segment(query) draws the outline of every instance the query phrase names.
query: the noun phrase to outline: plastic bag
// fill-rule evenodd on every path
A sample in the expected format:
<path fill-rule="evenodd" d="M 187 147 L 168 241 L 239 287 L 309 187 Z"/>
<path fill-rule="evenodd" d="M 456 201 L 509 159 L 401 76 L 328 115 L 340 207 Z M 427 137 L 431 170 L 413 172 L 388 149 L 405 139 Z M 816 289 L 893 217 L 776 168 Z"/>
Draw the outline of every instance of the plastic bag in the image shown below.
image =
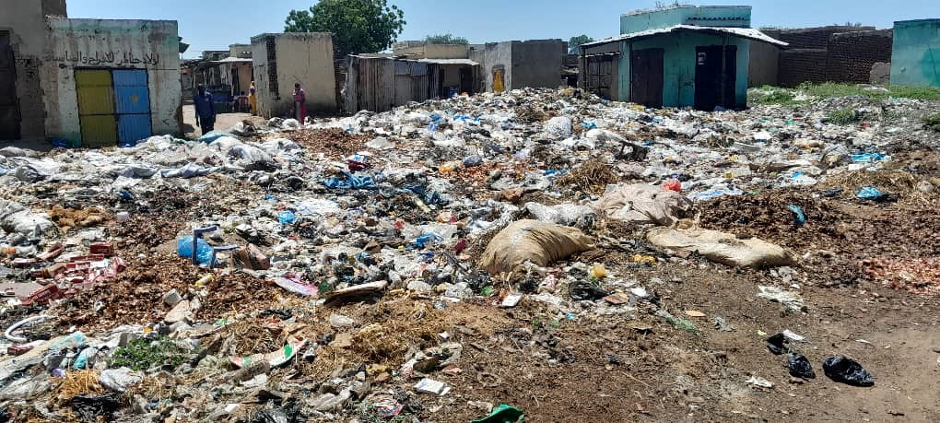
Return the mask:
<path fill-rule="evenodd" d="M 822 365 L 826 376 L 835 381 L 855 386 L 865 387 L 874 386 L 873 376 L 860 364 L 854 360 L 841 355 L 838 355 L 827 358 Z"/>
<path fill-rule="evenodd" d="M 578 252 L 589 250 L 594 242 L 592 238 L 584 234 L 578 229 L 539 221 L 526 219 L 513 222 L 501 231 L 490 241 L 479 262 L 480 267 L 492 275 L 496 275 L 505 272 L 512 272 L 521 267 L 523 263 L 528 261 L 539 266 L 544 266 Z"/>
<path fill-rule="evenodd" d="M 501 404 L 492 410 L 491 413 L 484 417 L 472 420 L 471 423 L 512 423 L 521 422 L 524 420 L 525 416 L 524 412 L 520 409 L 507 404 Z"/>
<path fill-rule="evenodd" d="M 213 249 L 209 244 L 202 239 L 197 239 L 197 261 L 203 265 L 208 265 L 212 260 Z M 193 254 L 193 236 L 187 236 L 178 239 L 177 250 L 178 255 L 182 257 L 192 258 Z"/>
<path fill-rule="evenodd" d="M 280 224 L 290 224 L 294 222 L 296 218 L 294 213 L 289 210 L 279 212 L 278 217 Z"/>
<path fill-rule="evenodd" d="M 816 376 L 811 364 L 807 358 L 800 354 L 791 354 L 788 358 L 788 367 L 789 373 L 793 376 L 808 379 L 814 379 Z"/>
<path fill-rule="evenodd" d="M 572 122 L 571 118 L 562 116 L 564 117 L 554 117 L 549 120 L 546 125 L 546 132 L 552 137 L 559 139 L 563 139 L 572 135 Z"/>

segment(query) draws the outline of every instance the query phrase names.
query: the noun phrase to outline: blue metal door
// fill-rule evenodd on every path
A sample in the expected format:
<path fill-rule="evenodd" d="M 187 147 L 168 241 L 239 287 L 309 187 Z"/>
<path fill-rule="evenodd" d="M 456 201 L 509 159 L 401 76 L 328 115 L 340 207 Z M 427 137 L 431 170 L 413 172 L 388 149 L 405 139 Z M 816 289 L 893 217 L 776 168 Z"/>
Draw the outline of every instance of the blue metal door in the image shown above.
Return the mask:
<path fill-rule="evenodd" d="M 152 136 L 151 117 L 147 70 L 114 70 L 113 75 L 116 109 L 118 117 L 118 124 L 119 140 L 122 145 L 135 145 L 138 141 Z"/>

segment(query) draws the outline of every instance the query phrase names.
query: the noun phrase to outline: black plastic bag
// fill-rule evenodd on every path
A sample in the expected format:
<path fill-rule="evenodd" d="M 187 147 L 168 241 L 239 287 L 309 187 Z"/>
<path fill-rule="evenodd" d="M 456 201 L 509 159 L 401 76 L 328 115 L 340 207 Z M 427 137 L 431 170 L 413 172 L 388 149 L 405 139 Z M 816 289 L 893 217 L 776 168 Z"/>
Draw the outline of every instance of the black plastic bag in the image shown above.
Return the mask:
<path fill-rule="evenodd" d="M 866 387 L 874 385 L 874 380 L 870 373 L 860 364 L 854 360 L 841 355 L 828 357 L 823 364 L 825 375 L 835 381 L 855 386 Z"/>
<path fill-rule="evenodd" d="M 275 407 L 259 410 L 253 415 L 251 421 L 258 423 L 290 423 L 307 422 L 305 415 L 301 412 L 296 400 L 292 398 L 284 401 L 280 407 Z"/>
<path fill-rule="evenodd" d="M 575 300 L 594 300 L 602 298 L 609 294 L 604 290 L 587 281 L 580 280 L 573 282 L 570 286 L 570 296 Z"/>
<path fill-rule="evenodd" d="M 767 347 L 772 354 L 776 355 L 780 355 L 790 350 L 786 345 L 788 343 L 788 339 L 786 337 L 783 333 L 778 333 L 766 339 Z"/>
<path fill-rule="evenodd" d="M 788 367 L 789 373 L 793 376 L 808 379 L 814 379 L 816 376 L 811 364 L 807 358 L 800 354 L 790 354 L 788 358 Z"/>
<path fill-rule="evenodd" d="M 101 395 L 94 395 L 80 394 L 71 399 L 71 403 L 73 410 L 81 417 L 81 421 L 88 422 L 92 422 L 99 421 L 99 417 L 104 421 L 114 421 L 113 417 L 115 412 L 120 408 L 121 404 L 117 393 L 108 393 Z"/>

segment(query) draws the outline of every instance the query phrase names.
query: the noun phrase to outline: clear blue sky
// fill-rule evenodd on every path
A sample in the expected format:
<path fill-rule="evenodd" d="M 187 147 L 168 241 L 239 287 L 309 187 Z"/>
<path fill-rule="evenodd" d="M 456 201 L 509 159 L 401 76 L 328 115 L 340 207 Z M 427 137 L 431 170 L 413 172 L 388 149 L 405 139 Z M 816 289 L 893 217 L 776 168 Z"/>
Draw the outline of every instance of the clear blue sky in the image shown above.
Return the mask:
<path fill-rule="evenodd" d="M 468 38 L 473 44 L 493 41 L 547 38 L 567 38 L 583 33 L 597 39 L 618 34 L 619 15 L 630 10 L 655 7 L 655 0 L 389 0 L 404 11 L 407 24 L 399 40 L 420 39 L 429 34 L 450 33 Z M 184 57 L 197 57 L 202 50 L 227 49 L 228 44 L 248 42 L 250 37 L 265 32 L 279 32 L 283 30 L 284 20 L 290 9 L 308 9 L 315 0 L 67 0 L 69 17 L 166 19 L 179 21 L 179 33 L 191 47 Z M 939 17 L 939 0 L 717 0 L 713 1 L 690 1 L 695 4 L 752 4 L 752 27 L 771 26 L 794 27 L 817 26 L 850 21 L 883 28 L 890 28 L 895 20 Z"/>

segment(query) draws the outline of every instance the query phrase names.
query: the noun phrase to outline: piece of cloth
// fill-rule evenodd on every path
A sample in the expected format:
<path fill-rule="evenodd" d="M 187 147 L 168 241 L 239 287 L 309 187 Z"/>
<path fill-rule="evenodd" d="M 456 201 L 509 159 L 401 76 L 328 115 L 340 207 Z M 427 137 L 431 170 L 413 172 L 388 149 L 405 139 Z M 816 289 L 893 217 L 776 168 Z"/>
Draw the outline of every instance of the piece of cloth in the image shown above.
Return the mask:
<path fill-rule="evenodd" d="M 306 93 L 303 88 L 298 88 L 293 92 L 295 107 L 294 118 L 303 125 L 305 121 L 307 115 L 306 108 Z"/>

